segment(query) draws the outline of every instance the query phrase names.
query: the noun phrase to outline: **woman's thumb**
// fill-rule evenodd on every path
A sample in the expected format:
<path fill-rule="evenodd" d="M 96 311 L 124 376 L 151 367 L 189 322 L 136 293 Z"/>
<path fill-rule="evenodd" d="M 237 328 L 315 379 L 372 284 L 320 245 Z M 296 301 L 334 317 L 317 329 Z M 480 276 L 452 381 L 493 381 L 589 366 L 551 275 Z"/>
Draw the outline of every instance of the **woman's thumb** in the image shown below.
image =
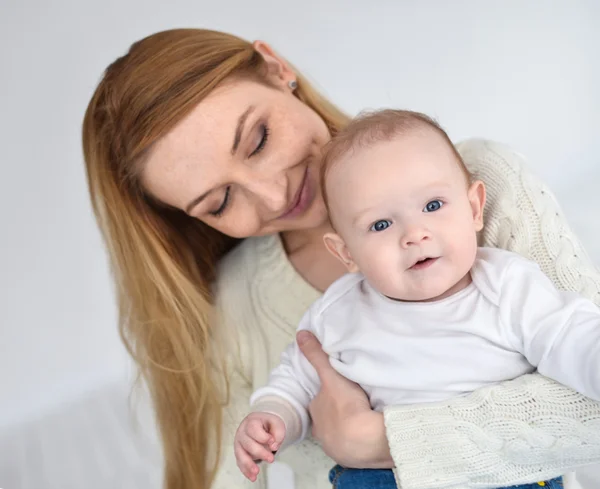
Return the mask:
<path fill-rule="evenodd" d="M 316 338 L 311 332 L 303 330 L 297 333 L 296 339 L 302 353 L 315 369 L 320 378 L 321 382 L 323 382 L 323 376 L 333 370 L 330 364 L 328 355 L 323 350 L 317 338 Z"/>

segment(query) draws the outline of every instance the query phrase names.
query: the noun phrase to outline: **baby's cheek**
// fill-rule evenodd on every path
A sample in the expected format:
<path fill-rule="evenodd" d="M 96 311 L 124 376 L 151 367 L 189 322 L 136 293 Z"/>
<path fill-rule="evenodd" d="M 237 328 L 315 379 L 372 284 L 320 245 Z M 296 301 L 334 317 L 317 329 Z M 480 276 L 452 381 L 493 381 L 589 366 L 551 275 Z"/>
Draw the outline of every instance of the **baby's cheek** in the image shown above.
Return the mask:
<path fill-rule="evenodd" d="M 477 253 L 477 243 L 476 236 L 472 233 L 465 232 L 463 239 L 456 242 L 454 248 L 454 254 L 456 257 L 457 264 L 460 264 L 461 268 L 466 268 L 465 272 L 472 267 Z"/>
<path fill-rule="evenodd" d="M 372 257 L 369 275 L 373 276 L 372 282 L 376 282 L 381 284 L 381 289 L 389 290 L 397 286 L 401 271 L 400 262 L 399 251 L 395 249 L 390 249 L 390 247 L 382 247 L 378 252 L 374 253 Z"/>

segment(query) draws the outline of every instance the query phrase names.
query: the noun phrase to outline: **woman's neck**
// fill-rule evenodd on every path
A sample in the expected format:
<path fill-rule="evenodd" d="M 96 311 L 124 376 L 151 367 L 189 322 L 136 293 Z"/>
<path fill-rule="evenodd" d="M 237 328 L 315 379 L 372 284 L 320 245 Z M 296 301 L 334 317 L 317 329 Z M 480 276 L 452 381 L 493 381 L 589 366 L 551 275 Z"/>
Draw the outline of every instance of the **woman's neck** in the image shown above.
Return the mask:
<path fill-rule="evenodd" d="M 328 232 L 333 232 L 333 227 L 326 221 L 323 225 L 306 230 L 302 230 L 290 231 L 281 233 L 281 237 L 287 254 L 291 255 L 303 249 L 310 248 L 314 246 L 324 246 L 323 239 L 324 234 Z"/>
<path fill-rule="evenodd" d="M 322 226 L 305 231 L 295 231 L 281 234 L 283 245 L 289 260 L 300 275 L 313 287 L 323 293 L 332 283 L 346 273 L 345 267 L 328 252 L 323 242 L 323 235 L 333 230 L 328 223 Z"/>

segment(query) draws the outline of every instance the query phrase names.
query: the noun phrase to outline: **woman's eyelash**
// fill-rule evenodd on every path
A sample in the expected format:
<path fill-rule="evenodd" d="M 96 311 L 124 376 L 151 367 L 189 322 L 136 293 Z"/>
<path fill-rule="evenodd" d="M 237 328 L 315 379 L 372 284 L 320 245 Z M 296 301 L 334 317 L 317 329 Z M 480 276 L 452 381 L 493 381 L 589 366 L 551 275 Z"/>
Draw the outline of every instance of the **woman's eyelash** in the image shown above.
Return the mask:
<path fill-rule="evenodd" d="M 254 156 L 261 152 L 264 148 L 270 135 L 270 131 L 268 127 L 264 124 L 261 125 L 262 136 L 260 141 L 258 145 L 255 149 L 250 155 L 250 157 Z M 215 217 L 221 216 L 228 206 L 230 193 L 230 185 L 226 189 L 225 195 L 222 203 L 218 209 L 214 211 L 210 211 L 210 214 Z"/>
<path fill-rule="evenodd" d="M 222 203 L 218 209 L 214 211 L 211 211 L 210 214 L 215 217 L 218 217 L 222 215 L 228 204 L 229 200 L 230 188 L 232 187 L 228 186 L 226 189 L 225 195 Z"/>
<path fill-rule="evenodd" d="M 264 148 L 268 140 L 270 133 L 269 127 L 262 123 L 261 128 L 262 136 L 260 141 L 256 148 L 254 150 L 250 155 L 251 158 L 261 152 Z"/>

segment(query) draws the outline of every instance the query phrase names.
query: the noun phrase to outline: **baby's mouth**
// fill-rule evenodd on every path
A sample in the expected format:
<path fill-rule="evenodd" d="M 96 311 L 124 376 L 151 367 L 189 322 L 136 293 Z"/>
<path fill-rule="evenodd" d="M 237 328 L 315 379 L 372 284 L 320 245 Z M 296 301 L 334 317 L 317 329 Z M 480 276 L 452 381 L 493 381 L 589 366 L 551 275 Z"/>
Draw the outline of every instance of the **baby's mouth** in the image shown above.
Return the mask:
<path fill-rule="evenodd" d="M 438 257 L 426 257 L 419 260 L 412 265 L 409 269 L 410 270 L 417 270 L 426 268 L 430 266 L 434 263 L 440 258 Z"/>

